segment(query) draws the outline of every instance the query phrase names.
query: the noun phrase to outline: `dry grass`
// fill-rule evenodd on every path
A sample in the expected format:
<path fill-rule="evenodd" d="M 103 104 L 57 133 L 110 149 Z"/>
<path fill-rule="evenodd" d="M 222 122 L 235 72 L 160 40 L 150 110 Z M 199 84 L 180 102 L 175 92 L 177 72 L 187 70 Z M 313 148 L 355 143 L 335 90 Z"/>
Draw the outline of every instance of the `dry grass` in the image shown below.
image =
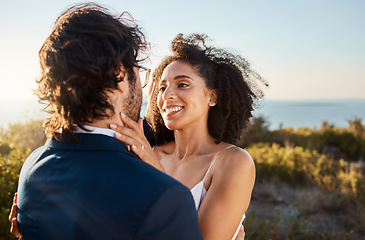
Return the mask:
<path fill-rule="evenodd" d="M 339 192 L 330 192 L 322 190 L 314 186 L 309 187 L 297 186 L 286 183 L 272 182 L 263 182 L 256 183 L 245 223 L 246 240 L 255 239 L 326 239 L 342 240 L 346 239 L 361 240 L 365 240 L 365 206 L 357 200 Z"/>

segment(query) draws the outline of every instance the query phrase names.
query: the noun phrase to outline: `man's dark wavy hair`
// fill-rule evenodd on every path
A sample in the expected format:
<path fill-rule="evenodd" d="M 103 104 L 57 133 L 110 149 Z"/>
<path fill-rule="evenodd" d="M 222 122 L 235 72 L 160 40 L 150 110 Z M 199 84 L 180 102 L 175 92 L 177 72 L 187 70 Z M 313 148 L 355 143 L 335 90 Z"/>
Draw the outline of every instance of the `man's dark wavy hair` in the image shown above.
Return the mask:
<path fill-rule="evenodd" d="M 55 23 L 54 29 L 39 51 L 39 59 L 41 67 L 41 77 L 37 79 L 38 87 L 35 92 L 40 101 L 47 104 L 45 110 L 52 115 L 45 120 L 44 124 L 46 133 L 48 138 L 67 139 L 76 140 L 73 130 L 75 125 L 81 127 L 86 123 L 90 123 L 94 120 L 110 117 L 109 113 L 114 114 L 114 109 L 107 96 L 108 91 L 117 88 L 117 83 L 122 80 L 117 77 L 121 70 L 121 64 L 128 74 L 130 83 L 133 87 L 136 80 L 133 69 L 137 62 L 144 60 L 149 47 L 141 30 L 126 12 L 119 16 L 113 16 L 104 7 L 90 3 L 71 7 L 59 16 Z M 130 18 L 124 18 L 125 14 Z"/>
<path fill-rule="evenodd" d="M 208 89 L 216 89 L 218 97 L 216 106 L 210 108 L 208 118 L 208 128 L 210 135 L 216 139 L 216 143 L 225 142 L 234 144 L 240 137 L 249 120 L 252 116 L 252 111 L 254 110 L 255 100 L 259 100 L 264 96 L 259 84 L 268 85 L 256 72 L 251 69 L 249 63 L 239 55 L 235 55 L 224 50 L 206 46 L 207 35 L 192 34 L 185 38 L 182 34 L 178 34 L 172 42 L 171 47 L 173 54 L 164 59 L 154 72 L 153 79 L 155 86 L 149 107 L 151 110 L 151 124 L 155 132 L 156 140 L 156 144 L 160 145 L 168 142 L 174 140 L 174 133 L 165 126 L 157 104 L 158 88 L 160 79 L 165 68 L 171 63 L 175 61 L 181 61 L 192 65 L 200 77 L 204 79 Z"/>

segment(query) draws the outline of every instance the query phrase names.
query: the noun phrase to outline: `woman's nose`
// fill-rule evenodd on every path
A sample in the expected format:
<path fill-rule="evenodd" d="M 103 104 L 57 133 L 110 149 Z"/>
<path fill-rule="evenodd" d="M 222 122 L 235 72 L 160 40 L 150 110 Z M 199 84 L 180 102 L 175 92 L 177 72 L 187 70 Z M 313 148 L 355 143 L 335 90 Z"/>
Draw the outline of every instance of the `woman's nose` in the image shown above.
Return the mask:
<path fill-rule="evenodd" d="M 176 95 L 176 94 L 172 86 L 167 86 L 163 94 L 163 98 L 166 99 L 170 99 L 175 97 Z"/>

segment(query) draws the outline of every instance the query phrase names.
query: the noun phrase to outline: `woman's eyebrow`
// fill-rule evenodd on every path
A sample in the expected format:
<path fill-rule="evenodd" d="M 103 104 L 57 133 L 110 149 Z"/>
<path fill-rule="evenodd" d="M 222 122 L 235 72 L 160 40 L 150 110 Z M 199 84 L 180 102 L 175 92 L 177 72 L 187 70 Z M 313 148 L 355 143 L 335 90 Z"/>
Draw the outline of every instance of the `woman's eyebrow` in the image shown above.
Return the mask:
<path fill-rule="evenodd" d="M 183 78 L 187 78 L 193 80 L 192 78 L 186 75 L 178 75 L 174 77 L 174 80 L 177 80 Z"/>
<path fill-rule="evenodd" d="M 178 75 L 174 77 L 173 80 L 185 79 L 186 78 L 191 80 L 194 81 L 194 79 L 186 75 Z M 161 79 L 159 83 L 161 83 L 159 84 L 163 83 L 167 82 L 167 79 Z"/>

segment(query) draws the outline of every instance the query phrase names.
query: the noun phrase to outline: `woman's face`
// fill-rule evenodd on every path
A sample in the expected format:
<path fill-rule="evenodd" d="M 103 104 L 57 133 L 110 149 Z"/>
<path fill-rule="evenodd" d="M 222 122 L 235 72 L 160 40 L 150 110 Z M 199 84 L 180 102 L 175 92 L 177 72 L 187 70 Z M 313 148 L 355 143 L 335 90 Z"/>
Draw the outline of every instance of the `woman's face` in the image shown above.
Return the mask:
<path fill-rule="evenodd" d="M 161 77 L 158 87 L 159 92 L 157 100 L 157 104 L 159 108 L 165 124 L 168 129 L 173 130 L 179 130 L 192 124 L 207 124 L 208 112 L 211 105 L 212 107 L 212 101 L 208 101 L 214 97 L 213 90 L 207 89 L 204 79 L 199 76 L 191 65 L 187 63 L 179 61 L 174 61 L 165 68 Z"/>

